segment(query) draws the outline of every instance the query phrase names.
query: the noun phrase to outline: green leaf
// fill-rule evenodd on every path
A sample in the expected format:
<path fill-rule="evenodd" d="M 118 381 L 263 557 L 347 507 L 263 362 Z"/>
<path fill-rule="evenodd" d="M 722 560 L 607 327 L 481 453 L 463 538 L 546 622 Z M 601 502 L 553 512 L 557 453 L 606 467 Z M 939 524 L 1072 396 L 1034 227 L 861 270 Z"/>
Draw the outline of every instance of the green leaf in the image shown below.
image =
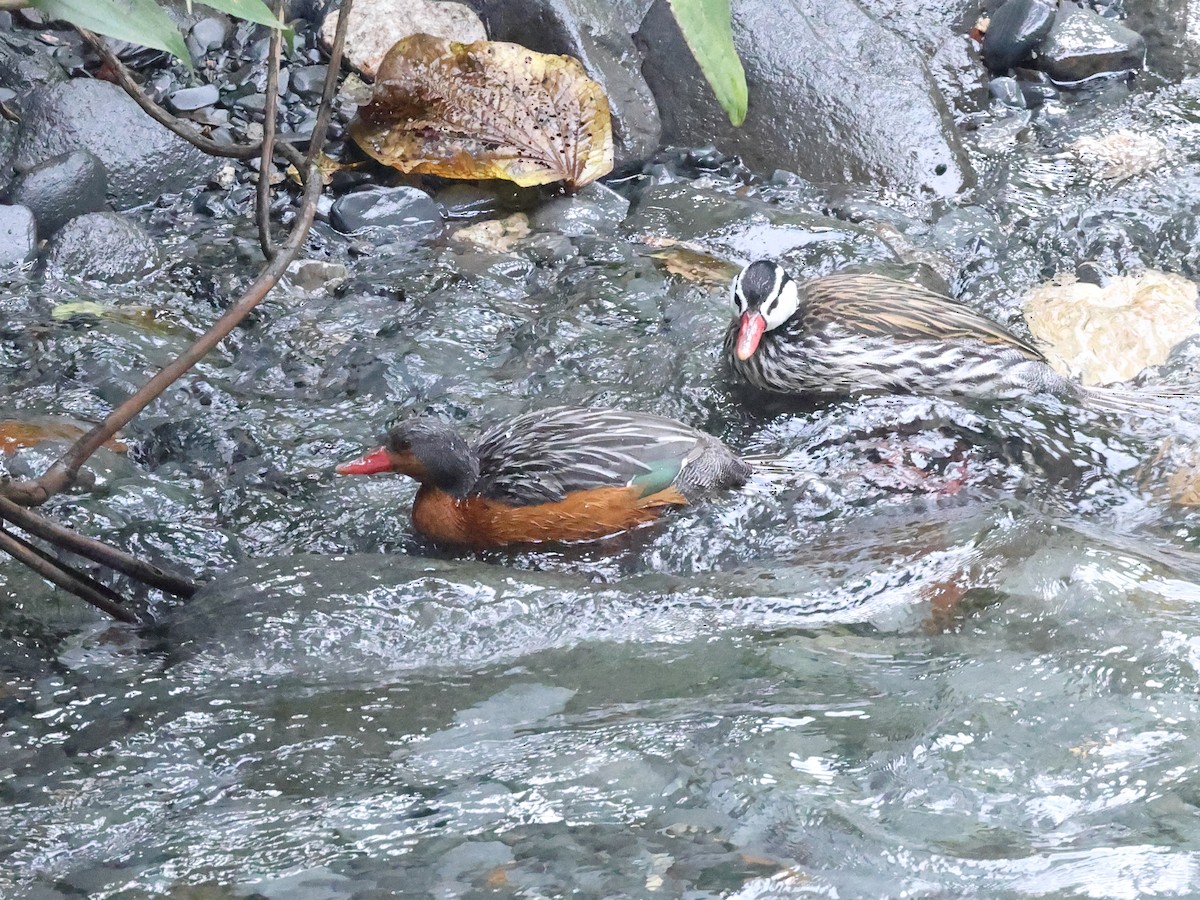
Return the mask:
<path fill-rule="evenodd" d="M 66 21 L 74 25 L 111 37 L 172 53 L 191 68 L 191 59 L 181 34 L 162 9 L 152 0 L 31 0 L 31 6 L 42 11 L 52 18 Z"/>
<path fill-rule="evenodd" d="M 748 94 L 744 71 L 733 41 L 729 0 L 669 0 L 669 5 L 686 42 L 721 106 L 734 126 L 740 126 L 746 117 Z"/>
<path fill-rule="evenodd" d="M 201 4 L 228 13 L 238 18 L 259 24 L 275 27 L 281 27 L 281 23 L 266 4 L 261 0 L 195 0 Z"/>

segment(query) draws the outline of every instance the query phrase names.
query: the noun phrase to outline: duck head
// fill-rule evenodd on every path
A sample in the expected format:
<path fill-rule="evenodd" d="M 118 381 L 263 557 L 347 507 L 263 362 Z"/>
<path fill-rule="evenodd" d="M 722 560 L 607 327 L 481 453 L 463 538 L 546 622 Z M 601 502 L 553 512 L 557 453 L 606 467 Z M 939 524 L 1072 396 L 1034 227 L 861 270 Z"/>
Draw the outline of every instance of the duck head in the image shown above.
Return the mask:
<path fill-rule="evenodd" d="M 454 428 L 437 419 L 422 417 L 402 422 L 389 430 L 381 446 L 358 459 L 338 465 L 335 472 L 346 475 L 368 475 L 392 472 L 406 475 L 424 484 L 428 484 L 458 498 L 468 496 L 479 475 L 478 459 L 468 444 Z"/>
<path fill-rule="evenodd" d="M 747 265 L 735 278 L 732 285 L 732 298 L 740 316 L 734 352 L 739 360 L 747 360 L 755 353 L 764 333 L 782 325 L 796 313 L 800 302 L 797 284 L 778 263 L 768 260 L 760 260 Z"/>

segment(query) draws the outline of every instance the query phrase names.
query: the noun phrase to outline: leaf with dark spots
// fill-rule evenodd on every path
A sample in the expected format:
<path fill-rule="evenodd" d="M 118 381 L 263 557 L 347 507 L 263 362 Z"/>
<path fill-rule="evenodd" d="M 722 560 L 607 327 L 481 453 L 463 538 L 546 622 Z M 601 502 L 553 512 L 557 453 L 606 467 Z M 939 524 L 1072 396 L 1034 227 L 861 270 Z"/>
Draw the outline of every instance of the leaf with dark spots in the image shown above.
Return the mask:
<path fill-rule="evenodd" d="M 480 41 L 467 45 L 419 33 L 401 40 L 391 49 L 379 67 L 373 97 L 351 124 L 352 137 L 370 156 L 405 173 L 422 173 L 462 179 L 504 179 L 526 186 L 562 181 L 574 190 L 612 171 L 613 148 L 608 101 L 600 85 L 588 78 L 579 62 L 571 57 L 542 54 L 513 43 Z"/>

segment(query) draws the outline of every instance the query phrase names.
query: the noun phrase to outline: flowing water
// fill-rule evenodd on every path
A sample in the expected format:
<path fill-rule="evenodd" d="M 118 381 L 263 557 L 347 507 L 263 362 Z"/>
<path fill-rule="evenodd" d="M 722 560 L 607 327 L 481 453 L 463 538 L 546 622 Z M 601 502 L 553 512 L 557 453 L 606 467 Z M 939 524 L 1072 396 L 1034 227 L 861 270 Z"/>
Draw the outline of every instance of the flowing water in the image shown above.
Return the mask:
<path fill-rule="evenodd" d="M 1171 478 L 1195 441 L 1200 402 L 1128 420 L 1035 401 L 1003 407 L 881 396 L 790 408 L 737 394 L 724 379 L 717 350 L 731 311 L 725 287 L 668 274 L 645 235 L 693 241 L 730 258 L 777 254 L 806 276 L 852 265 L 932 263 L 956 295 L 1019 329 L 1019 300 L 1029 286 L 1090 259 L 1112 274 L 1148 266 L 1197 275 L 1200 83 L 1159 88 L 1105 85 L 1036 113 L 991 109 L 962 116 L 982 180 L 969 205 L 923 207 L 885 196 L 821 190 L 784 173 L 751 173 L 714 153 L 674 153 L 574 200 L 488 187 L 445 188 L 439 198 L 456 217 L 442 234 L 340 236 L 319 224 L 305 255 L 321 264 L 272 295 L 247 325 L 127 430 L 128 453 L 104 449 L 93 460 L 94 487 L 53 501 L 53 514 L 74 527 L 202 575 L 208 586 L 189 604 L 148 597 L 158 627 L 140 632 L 112 625 L 9 562 L 0 568 L 0 897 L 754 897 L 1138 897 L 1200 895 L 1200 520 L 1172 499 Z M 622 406 L 669 414 L 787 464 L 736 493 L 604 544 L 481 554 L 445 552 L 414 538 L 406 515 L 415 487 L 403 478 L 335 478 L 332 465 L 361 451 L 392 419 L 425 410 L 465 423 L 561 402 Z M 239 193 L 182 199 L 141 213 L 173 260 L 147 282 L 118 288 L 16 275 L 1 292 L 0 417 L 94 420 L 206 326 L 257 266 L 254 234 Z M 1063 152 L 1071 140 L 1123 127 L 1160 136 L 1168 160 L 1159 170 L 1114 184 Z M 470 216 L 530 211 L 534 234 L 502 253 L 452 239 Z M 7 458 L 13 474 L 37 473 L 64 446 L 51 440 Z M 1197 347 L 1185 346 L 1155 380 L 1194 380 Z M 52 314 L 78 299 L 114 307 L 106 316 Z"/>

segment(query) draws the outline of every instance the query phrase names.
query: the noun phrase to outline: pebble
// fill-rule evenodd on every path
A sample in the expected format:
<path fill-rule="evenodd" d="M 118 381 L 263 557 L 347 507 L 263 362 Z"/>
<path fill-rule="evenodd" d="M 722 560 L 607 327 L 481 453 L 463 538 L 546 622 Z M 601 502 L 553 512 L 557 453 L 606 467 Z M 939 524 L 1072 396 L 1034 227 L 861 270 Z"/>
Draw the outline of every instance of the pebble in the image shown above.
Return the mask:
<path fill-rule="evenodd" d="M 36 225 L 34 215 L 27 207 L 18 205 L 2 205 L 0 209 L 0 266 L 8 267 L 21 264 L 33 258 L 36 251 Z"/>
<path fill-rule="evenodd" d="M 188 112 L 214 105 L 219 99 L 219 90 L 215 84 L 206 84 L 200 86 L 178 90 L 171 94 L 168 100 L 168 105 L 176 112 Z"/>
<path fill-rule="evenodd" d="M 152 239 L 140 226 L 119 214 L 110 212 L 96 212 L 77 217 L 66 224 L 51 240 L 46 252 L 46 270 L 53 277 L 72 277 L 116 283 L 128 281 L 147 274 L 159 264 L 157 249 Z"/>
<path fill-rule="evenodd" d="M 1064 2 L 1039 52 L 1037 66 L 1049 74 L 1054 81 L 1061 84 L 1074 84 L 1099 75 L 1124 73 L 1138 70 L 1144 65 L 1146 44 L 1142 36 L 1119 23 L 1069 2 Z"/>
<path fill-rule="evenodd" d="M 1056 10 L 1054 4 L 1041 0 L 1007 0 L 992 16 L 985 36 L 982 53 L 985 64 L 992 71 L 1003 72 L 1027 60 L 1048 34 L 1054 22 Z"/>
<path fill-rule="evenodd" d="M 988 86 L 990 94 L 1006 106 L 1017 108 L 1023 108 L 1027 105 L 1020 85 L 1015 78 L 1004 76 L 991 79 Z"/>
<path fill-rule="evenodd" d="M 205 18 L 195 24 L 192 28 L 186 40 L 187 47 L 194 58 L 202 57 L 211 50 L 221 47 L 226 38 L 226 25 L 222 20 L 215 18 Z"/>
<path fill-rule="evenodd" d="M 322 92 L 328 69 L 327 65 L 314 65 L 298 67 L 291 69 L 291 86 L 294 92 L 308 99 L 318 98 Z"/>
<path fill-rule="evenodd" d="M 375 186 L 345 194 L 336 200 L 330 210 L 330 222 L 339 232 L 350 233 L 366 227 L 408 229 L 423 236 L 440 232 L 442 224 L 442 216 L 438 206 L 428 194 L 414 187 L 381 187 Z"/>
<path fill-rule="evenodd" d="M 550 231 L 573 237 L 613 233 L 628 213 L 630 204 L 622 195 L 598 182 L 593 182 L 573 195 L 554 199 L 540 206 L 532 216 L 532 223 L 535 229 L 542 231 Z"/>
<path fill-rule="evenodd" d="M 29 208 L 36 218 L 39 237 L 43 239 L 50 237 L 72 218 L 105 209 L 108 183 L 107 173 L 102 162 L 85 149 L 52 158 L 26 171 L 15 180 L 10 191 L 10 199 Z"/>

